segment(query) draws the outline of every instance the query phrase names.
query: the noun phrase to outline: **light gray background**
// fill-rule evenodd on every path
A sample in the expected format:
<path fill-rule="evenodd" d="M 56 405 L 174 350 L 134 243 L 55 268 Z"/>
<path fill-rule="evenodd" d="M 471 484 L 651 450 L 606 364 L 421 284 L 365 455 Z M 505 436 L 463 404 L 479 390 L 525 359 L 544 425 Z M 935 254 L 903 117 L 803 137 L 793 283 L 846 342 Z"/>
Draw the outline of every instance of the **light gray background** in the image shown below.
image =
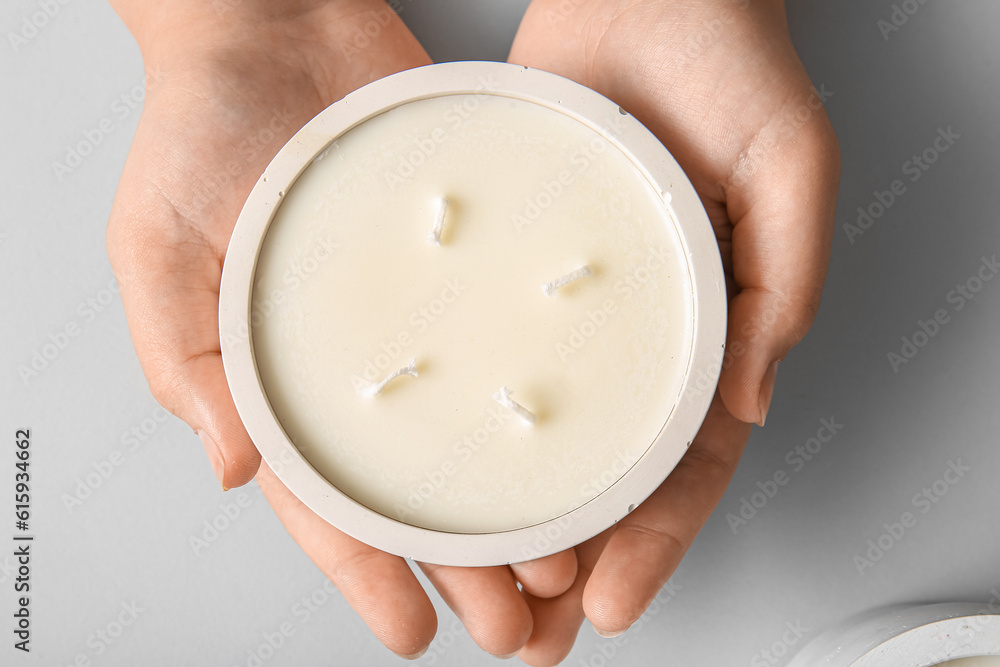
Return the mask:
<path fill-rule="evenodd" d="M 946 296 L 1000 250 L 998 166 L 1000 7 L 994 0 L 929 1 L 886 41 L 876 23 L 892 13 L 890 0 L 788 0 L 793 38 L 815 84 L 835 93 L 827 105 L 843 147 L 844 169 L 832 265 L 821 311 L 810 336 L 782 364 L 767 428 L 755 431 L 732 486 L 673 578 L 678 588 L 665 605 L 615 643 L 598 638 L 586 624 L 566 665 L 761 665 L 761 651 L 788 637 L 800 644 L 847 617 L 878 606 L 929 601 L 1000 601 L 1000 449 L 996 444 L 1000 423 L 1000 280 L 993 280 L 958 312 Z M 156 410 L 133 352 L 105 253 L 103 231 L 139 111 L 118 120 L 111 104 L 142 81 L 139 51 L 109 6 L 97 0 L 72 0 L 28 43 L 15 50 L 6 35 L 39 9 L 34 0 L 6 0 L 0 13 L 2 91 L 0 245 L 3 372 L 0 394 L 0 545 L 11 543 L 14 429 L 32 428 L 34 493 L 33 653 L 27 657 L 12 649 L 12 549 L 0 547 L 0 664 L 63 666 L 82 654 L 101 665 L 247 665 L 248 653 L 288 620 L 295 632 L 265 665 L 403 665 L 379 644 L 340 597 L 322 594 L 323 578 L 285 532 L 254 486 L 221 494 L 196 437 L 173 417 L 158 426 L 132 452 L 122 439 L 132 428 L 151 427 Z M 438 59 L 504 58 L 526 1 L 404 0 L 403 17 Z M 932 145 L 939 129 L 951 127 L 962 138 L 863 235 L 850 244 L 842 227 L 902 173 L 903 163 Z M 460 665 L 489 664 L 438 598 L 439 638 L 419 664 Z M 952 318 L 913 360 L 894 373 L 886 357 L 941 307 Z M 108 116 L 116 128 L 76 171 L 59 180 L 50 165 Z M 735 534 L 726 517 L 780 469 L 791 474 L 790 482 Z M 15 371 L 71 320 L 82 330 L 43 372 L 25 383 Z M 918 520 L 875 565 L 860 575 L 853 559 L 907 510 Z M 834 418 L 844 429 L 798 472 L 785 455 L 815 435 L 823 418 Z M 69 511 L 62 499 L 117 449 L 124 459 L 81 506 Z M 972 469 L 923 515 L 912 498 L 941 477 L 950 459 Z M 239 498 L 248 504 L 208 548 L 196 554 L 189 540 Z M 133 624 L 99 655 L 93 634 L 117 618 L 124 602 L 142 608 Z M 305 620 L 294 605 L 313 593 L 323 603 Z M 786 633 L 787 624 L 800 625 L 804 638 Z"/>

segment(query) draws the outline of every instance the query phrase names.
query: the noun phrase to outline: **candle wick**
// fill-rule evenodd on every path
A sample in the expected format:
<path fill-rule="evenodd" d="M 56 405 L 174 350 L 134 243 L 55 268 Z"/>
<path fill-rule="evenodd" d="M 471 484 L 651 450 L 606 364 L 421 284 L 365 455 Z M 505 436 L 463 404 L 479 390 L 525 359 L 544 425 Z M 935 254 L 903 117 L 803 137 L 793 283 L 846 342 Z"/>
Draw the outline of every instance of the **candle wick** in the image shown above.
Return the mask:
<path fill-rule="evenodd" d="M 492 396 L 494 400 L 504 407 L 509 409 L 524 420 L 527 424 L 534 424 L 536 421 L 536 415 L 510 398 L 512 393 L 506 386 L 502 386 L 499 391 Z"/>
<path fill-rule="evenodd" d="M 556 279 L 548 283 L 542 284 L 542 290 L 546 296 L 555 297 L 557 292 L 560 288 L 578 280 L 585 278 L 592 275 L 592 270 L 588 265 L 584 265 L 578 269 Z"/>
<path fill-rule="evenodd" d="M 428 234 L 427 238 L 430 243 L 439 246 L 441 245 L 441 237 L 443 232 L 445 219 L 450 205 L 450 200 L 446 197 L 441 197 L 438 201 L 438 207 L 433 228 Z"/>
<path fill-rule="evenodd" d="M 416 360 L 412 359 L 407 366 L 392 372 L 380 382 L 376 384 L 372 384 L 369 388 L 367 392 L 369 396 L 375 396 L 380 395 L 385 386 L 395 379 L 403 375 L 410 375 L 414 377 L 418 377 L 418 373 L 416 369 Z"/>

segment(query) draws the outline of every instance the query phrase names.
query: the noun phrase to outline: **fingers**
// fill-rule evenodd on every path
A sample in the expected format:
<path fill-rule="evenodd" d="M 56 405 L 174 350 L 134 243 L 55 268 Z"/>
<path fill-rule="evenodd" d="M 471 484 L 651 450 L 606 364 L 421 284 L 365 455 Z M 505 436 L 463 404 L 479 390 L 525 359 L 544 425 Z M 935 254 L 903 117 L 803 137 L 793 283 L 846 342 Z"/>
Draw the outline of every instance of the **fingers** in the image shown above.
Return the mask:
<path fill-rule="evenodd" d="M 155 399 L 168 410 L 182 419 L 199 434 L 220 484 L 226 489 L 244 484 L 253 478 L 261 458 L 244 428 L 233 403 L 222 365 L 218 329 L 218 288 L 222 262 L 215 249 L 196 234 L 185 232 L 188 238 L 173 238 L 167 226 L 156 235 L 150 234 L 139 225 L 129 225 L 122 210 L 113 212 L 108 234 L 108 251 L 119 286 L 134 346 Z"/>
<path fill-rule="evenodd" d="M 525 591 L 533 596 L 543 598 L 550 598 L 560 595 L 568 590 L 573 584 L 577 575 L 577 560 L 576 553 L 572 548 L 540 559 L 510 564 L 515 576 Z"/>
<path fill-rule="evenodd" d="M 660 488 L 634 511 L 621 520 L 608 542 L 587 583 L 583 599 L 583 608 L 596 630 L 609 637 L 624 632 L 638 619 L 673 573 L 680 560 L 721 498 L 735 470 L 752 426 L 730 416 L 717 393 L 702 428 L 688 452 Z"/>
<path fill-rule="evenodd" d="M 240 421 L 224 378 L 218 330 L 218 294 L 224 255 L 238 212 L 257 177 L 285 140 L 325 106 L 375 78 L 428 62 L 427 55 L 394 13 L 378 0 L 354 0 L 348 3 L 327 3 L 322 15 L 278 31 L 274 51 L 286 53 L 286 60 L 276 61 L 269 52 L 223 43 L 228 33 L 218 35 L 218 52 L 227 55 L 217 61 L 196 50 L 158 67 L 119 187 L 107 232 L 108 253 L 119 284 L 134 346 L 155 398 L 199 434 L 222 488 L 238 487 L 253 478 L 261 459 Z M 378 44 L 356 45 L 358 30 L 372 22 L 378 29 Z"/>
<path fill-rule="evenodd" d="M 507 657 L 517 652 L 527 642 L 532 630 L 532 617 L 528 606 L 517 587 L 513 574 L 508 566 L 470 568 L 464 567 L 452 567 L 421 563 L 421 568 L 449 606 L 457 615 L 475 642 L 485 651 L 499 657 Z"/>
<path fill-rule="evenodd" d="M 236 411 L 223 371 L 218 323 L 219 289 L 225 252 L 239 208 L 256 177 L 280 142 L 294 131 L 293 122 L 287 120 L 266 151 L 263 147 L 244 159 L 225 162 L 242 136 L 253 135 L 272 120 L 271 107 L 239 106 L 231 98 L 222 99 L 211 76 L 205 90 L 191 90 L 176 83 L 182 75 L 166 74 L 148 99 L 117 192 L 107 231 L 107 252 L 119 286 L 133 344 L 154 398 L 199 434 L 222 488 L 238 487 L 253 478 L 261 460 Z"/>
<path fill-rule="evenodd" d="M 584 591 L 594 565 L 614 528 L 574 548 L 575 559 L 578 563 L 577 574 L 571 586 L 563 594 L 548 598 L 537 597 L 525 591 L 524 596 L 533 616 L 533 626 L 530 638 L 518 653 L 518 658 L 532 667 L 545 667 L 559 664 L 570 652 L 585 616 L 583 612 L 582 601 Z"/>
<path fill-rule="evenodd" d="M 582 579 L 564 594 L 554 598 L 539 598 L 529 595 L 525 596 L 534 620 L 535 627 L 529 640 L 518 652 L 518 659 L 533 667 L 547 667 L 561 663 L 572 649 L 581 625 L 585 618 L 581 604 L 582 595 L 586 583 L 586 579 Z"/>
<path fill-rule="evenodd" d="M 403 657 L 416 658 L 426 650 L 434 636 L 437 624 L 434 608 L 415 576 L 403 559 L 377 550 L 339 531 L 311 511 L 287 489 L 267 466 L 263 465 L 257 475 L 258 482 L 268 501 L 287 530 L 305 552 L 338 589 L 375 635 L 388 649 Z"/>
<path fill-rule="evenodd" d="M 817 96 L 810 91 L 780 113 L 782 118 L 802 118 L 802 125 L 783 136 L 780 130 L 758 137 L 728 189 L 728 211 L 733 224 L 732 239 L 733 276 L 738 292 L 731 301 L 726 356 L 719 386 L 729 412 L 746 421 L 763 425 L 771 400 L 779 360 L 808 332 L 818 308 L 831 250 L 840 163 L 836 140 Z"/>
<path fill-rule="evenodd" d="M 187 388 L 174 390 L 186 393 L 188 397 L 185 407 L 178 410 L 190 418 L 181 417 L 190 424 L 197 424 L 196 429 L 216 476 L 224 490 L 243 485 L 255 476 L 260 464 L 260 455 L 245 429 L 233 402 L 222 364 L 220 353 L 212 351 L 189 361 L 178 371 L 185 376 Z"/>
<path fill-rule="evenodd" d="M 690 3 L 681 9 L 669 3 L 651 3 L 633 11 L 621 3 L 584 3 L 564 12 L 550 0 L 536 0 L 526 15 L 511 52 L 512 61 L 553 71 L 590 86 L 620 104 L 654 132 L 682 165 L 708 209 L 720 243 L 732 290 L 726 361 L 719 381 L 722 397 L 731 413 L 744 421 L 763 424 L 770 404 L 779 361 L 806 334 L 817 311 L 831 247 L 840 164 L 837 144 L 820 95 L 814 89 L 791 43 L 781 3 L 755 4 L 737 12 L 727 3 Z M 572 26 L 573 39 L 541 39 L 550 26 L 549 17 L 565 30 Z M 726 25 L 725 38 L 709 38 L 696 27 L 720 22 Z"/>
<path fill-rule="evenodd" d="M 568 28 L 566 17 L 561 15 L 560 8 L 554 6 L 558 4 L 550 0 L 533 0 L 528 6 L 517 31 L 508 56 L 508 62 L 543 69 L 580 82 L 585 78 L 584 70 L 586 59 L 581 57 L 579 39 L 553 39 L 552 16 L 562 19 L 563 28 Z M 580 13 L 590 13 L 586 2 L 574 2 L 572 19 L 581 20 Z"/>

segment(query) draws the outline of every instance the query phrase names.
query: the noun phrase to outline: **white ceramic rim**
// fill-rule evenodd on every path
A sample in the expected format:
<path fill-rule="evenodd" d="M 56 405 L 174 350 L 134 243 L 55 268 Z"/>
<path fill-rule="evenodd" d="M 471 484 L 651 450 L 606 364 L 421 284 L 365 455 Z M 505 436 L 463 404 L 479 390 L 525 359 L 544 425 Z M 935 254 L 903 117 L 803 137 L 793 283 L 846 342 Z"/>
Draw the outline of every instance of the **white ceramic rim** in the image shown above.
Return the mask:
<path fill-rule="evenodd" d="M 452 62 L 408 70 L 371 83 L 328 107 L 297 132 L 272 160 L 249 195 L 236 224 L 226 256 L 220 291 L 220 338 L 225 372 L 239 415 L 261 455 L 283 483 L 316 514 L 345 533 L 386 552 L 429 563 L 465 566 L 499 565 L 538 558 L 574 546 L 608 528 L 647 498 L 660 484 L 683 456 L 703 421 L 715 389 L 724 351 L 727 308 L 724 274 L 712 228 L 698 196 L 679 165 L 653 134 L 616 104 L 588 88 L 552 73 L 499 62 Z M 417 527 L 379 514 L 342 493 L 313 468 L 290 441 L 271 410 L 256 369 L 249 323 L 256 261 L 264 236 L 283 196 L 306 167 L 339 136 L 368 119 L 410 101 L 455 94 L 495 94 L 532 102 L 561 112 L 596 130 L 634 163 L 663 197 L 685 252 L 693 298 L 690 355 L 678 399 L 662 430 L 639 461 L 602 494 L 562 516 L 528 527 L 493 533 L 450 533 Z"/>
<path fill-rule="evenodd" d="M 945 661 L 976 657 L 1000 656 L 1000 616 L 981 603 L 938 603 L 911 607 L 899 607 L 871 612 L 850 620 L 824 633 L 808 645 L 789 663 L 788 667 L 932 667 Z"/>

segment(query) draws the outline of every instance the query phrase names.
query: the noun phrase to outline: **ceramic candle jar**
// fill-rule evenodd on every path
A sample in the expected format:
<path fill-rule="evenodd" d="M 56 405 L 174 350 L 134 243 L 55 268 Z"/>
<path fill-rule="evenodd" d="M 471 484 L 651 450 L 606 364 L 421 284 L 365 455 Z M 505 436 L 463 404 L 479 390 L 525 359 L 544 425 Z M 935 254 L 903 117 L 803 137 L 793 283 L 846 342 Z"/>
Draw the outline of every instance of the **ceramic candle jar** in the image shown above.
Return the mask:
<path fill-rule="evenodd" d="M 380 549 L 429 562 L 486 566 L 534 558 L 574 545 L 613 524 L 653 492 L 684 454 L 707 411 L 721 363 L 725 334 L 725 281 L 710 224 L 691 185 L 664 147 L 629 114 L 595 92 L 551 74 L 502 63 L 451 63 L 412 70 L 372 83 L 322 112 L 283 147 L 254 188 L 234 231 L 223 275 L 220 321 L 225 367 L 237 408 L 265 460 L 297 496 L 332 524 Z"/>

